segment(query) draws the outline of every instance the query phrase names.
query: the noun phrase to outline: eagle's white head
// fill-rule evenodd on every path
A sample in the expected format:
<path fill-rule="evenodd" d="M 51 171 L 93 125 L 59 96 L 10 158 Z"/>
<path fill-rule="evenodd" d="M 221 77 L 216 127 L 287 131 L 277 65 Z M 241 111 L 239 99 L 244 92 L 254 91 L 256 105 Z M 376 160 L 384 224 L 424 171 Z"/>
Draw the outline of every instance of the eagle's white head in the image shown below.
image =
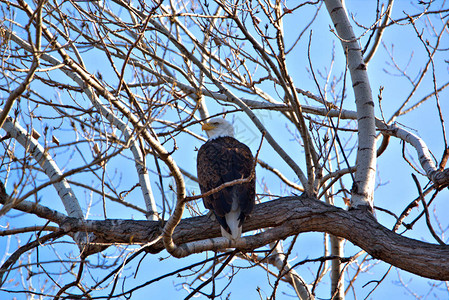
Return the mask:
<path fill-rule="evenodd" d="M 231 123 L 230 123 L 226 120 L 222 118 L 216 117 L 218 118 L 213 118 L 211 119 L 207 122 L 202 125 L 202 130 L 206 131 L 207 135 L 208 135 L 209 139 L 215 139 L 215 138 L 227 136 L 234 137 L 234 129 Z"/>

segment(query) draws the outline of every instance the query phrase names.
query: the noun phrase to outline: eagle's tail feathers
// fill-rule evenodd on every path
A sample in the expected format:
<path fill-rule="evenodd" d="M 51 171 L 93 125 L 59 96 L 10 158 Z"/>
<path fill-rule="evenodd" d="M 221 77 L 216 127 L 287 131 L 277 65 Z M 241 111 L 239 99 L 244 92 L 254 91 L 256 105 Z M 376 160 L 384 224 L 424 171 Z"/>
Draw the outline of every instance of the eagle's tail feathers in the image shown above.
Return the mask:
<path fill-rule="evenodd" d="M 240 213 L 241 215 L 240 209 L 236 209 L 238 210 L 232 210 L 228 213 L 225 216 L 226 222 L 231 232 L 227 232 L 223 227 L 221 228 L 222 234 L 222 236 L 226 237 L 230 239 L 236 239 L 240 237 L 242 233 L 242 228 L 240 220 Z"/>

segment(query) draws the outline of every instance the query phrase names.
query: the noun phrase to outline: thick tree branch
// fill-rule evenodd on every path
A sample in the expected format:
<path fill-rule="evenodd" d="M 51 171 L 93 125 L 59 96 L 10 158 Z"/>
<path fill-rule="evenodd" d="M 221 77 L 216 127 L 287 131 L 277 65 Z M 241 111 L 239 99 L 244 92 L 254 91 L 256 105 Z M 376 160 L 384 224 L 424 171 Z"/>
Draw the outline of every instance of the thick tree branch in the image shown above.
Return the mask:
<path fill-rule="evenodd" d="M 347 58 L 348 69 L 350 71 L 357 109 L 358 135 L 357 168 L 353 185 L 351 203 L 352 207 L 367 206 L 372 208 L 376 170 L 376 154 L 375 123 L 374 104 L 366 66 L 363 60 L 361 49 L 350 24 L 346 11 L 339 0 L 326 0 L 325 3 Z"/>
<path fill-rule="evenodd" d="M 397 267 L 420 276 L 438 280 L 449 280 L 449 246 L 436 245 L 408 238 L 395 233 L 378 223 L 371 214 L 363 210 L 353 210 L 347 211 L 304 196 L 282 198 L 257 205 L 251 217 L 245 222 L 243 230 L 248 231 L 264 228 L 270 228 L 266 232 L 246 237 L 233 244 L 228 242 L 227 247 L 235 246 L 243 250 L 252 250 L 266 245 L 276 240 L 283 239 L 295 234 L 314 231 L 325 232 L 344 238 L 363 249 L 377 259 L 382 260 Z M 82 221 L 68 217 L 62 226 L 67 231 L 91 231 L 102 234 L 99 239 L 104 238 L 103 243 L 145 243 L 157 237 L 160 232 L 160 222 L 128 220 Z M 218 224 L 207 216 L 182 219 L 173 235 L 174 242 L 181 247 L 189 248 L 186 243 L 203 240 L 205 248 L 194 248 L 194 252 L 210 250 L 216 250 L 216 246 L 225 244 L 225 238 L 222 238 Z M 148 248 L 149 252 L 156 253 L 162 251 L 165 247 L 159 242 Z"/>

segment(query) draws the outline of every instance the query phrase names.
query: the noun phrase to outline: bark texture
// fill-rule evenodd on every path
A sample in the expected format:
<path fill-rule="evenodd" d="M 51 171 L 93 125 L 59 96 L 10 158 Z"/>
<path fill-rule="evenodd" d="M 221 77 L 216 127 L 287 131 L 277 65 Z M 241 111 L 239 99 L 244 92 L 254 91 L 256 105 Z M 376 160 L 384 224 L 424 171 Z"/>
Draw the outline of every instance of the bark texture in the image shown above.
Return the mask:
<path fill-rule="evenodd" d="M 253 213 L 244 225 L 243 231 L 272 227 L 267 232 L 247 237 L 238 246 L 244 250 L 249 250 L 266 245 L 271 240 L 279 240 L 298 233 L 315 231 L 320 232 L 326 232 L 346 239 L 363 249 L 375 258 L 417 275 L 438 280 L 449 280 L 449 246 L 438 245 L 424 242 L 402 236 L 379 224 L 368 210 L 360 210 L 354 209 L 347 211 L 304 196 L 283 197 L 276 200 L 256 205 Z M 67 218 L 61 226 L 68 231 L 92 231 L 96 233 L 97 242 L 112 243 L 147 243 L 154 239 L 160 234 L 161 226 L 160 222 L 128 220 L 82 221 L 73 218 Z M 173 235 L 174 242 L 181 246 L 185 243 L 213 238 L 221 236 L 218 223 L 206 216 L 183 219 L 176 228 Z M 148 247 L 148 252 L 157 253 L 164 249 L 163 243 L 159 241 Z"/>
<path fill-rule="evenodd" d="M 326 0 L 325 3 L 339 38 L 347 59 L 347 66 L 350 72 L 357 110 L 358 138 L 357 161 L 357 169 L 355 173 L 355 179 L 352 190 L 352 196 L 351 203 L 352 207 L 365 206 L 373 207 L 373 200 L 376 171 L 376 132 L 375 123 L 374 104 L 366 66 L 363 57 L 358 38 L 354 34 L 348 15 L 341 0 Z"/>

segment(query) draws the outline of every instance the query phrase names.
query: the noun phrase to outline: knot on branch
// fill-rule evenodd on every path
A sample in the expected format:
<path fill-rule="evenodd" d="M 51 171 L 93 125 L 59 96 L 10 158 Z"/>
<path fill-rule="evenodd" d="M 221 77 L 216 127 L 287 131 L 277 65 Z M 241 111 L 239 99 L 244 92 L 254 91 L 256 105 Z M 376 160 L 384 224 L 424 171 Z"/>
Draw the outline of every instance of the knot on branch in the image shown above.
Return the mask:
<path fill-rule="evenodd" d="M 363 217 L 370 216 L 375 220 L 373 208 L 369 205 L 359 205 L 357 206 L 350 206 L 348 209 L 348 211 L 353 211 L 357 213 L 358 214 L 362 214 L 365 216 Z"/>
<path fill-rule="evenodd" d="M 446 169 L 442 171 L 439 171 L 435 172 L 432 177 L 432 181 L 434 182 L 437 187 L 441 189 L 449 186 L 449 168 Z"/>

